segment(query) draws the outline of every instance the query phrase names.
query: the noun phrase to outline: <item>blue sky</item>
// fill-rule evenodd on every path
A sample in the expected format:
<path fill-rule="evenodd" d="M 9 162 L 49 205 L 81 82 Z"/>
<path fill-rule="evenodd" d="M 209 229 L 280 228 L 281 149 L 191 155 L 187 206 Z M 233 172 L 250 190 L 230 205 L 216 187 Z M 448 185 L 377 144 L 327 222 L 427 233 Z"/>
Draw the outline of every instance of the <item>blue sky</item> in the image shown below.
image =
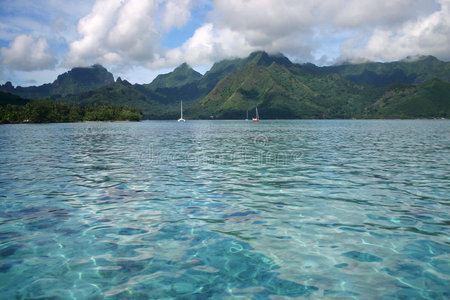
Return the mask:
<path fill-rule="evenodd" d="M 328 65 L 346 61 L 391 61 L 417 55 L 433 55 L 442 60 L 450 61 L 450 0 L 323 0 L 319 2 L 315 0 L 80 0 L 76 1 L 58 0 L 0 0 L 0 84 L 10 80 L 14 85 L 38 85 L 51 82 L 60 74 L 76 66 L 84 66 L 100 63 L 114 74 L 135 83 L 148 83 L 158 74 L 168 72 L 185 61 L 203 74 L 214 62 L 231 57 L 244 57 L 253 51 L 281 52 L 295 62 L 310 62 L 321 65 Z"/>
<path fill-rule="evenodd" d="M 183 42 L 187 40 L 192 37 L 196 29 L 202 26 L 206 21 L 206 17 L 208 12 L 212 10 L 211 2 L 204 1 L 203 3 L 199 3 L 191 9 L 191 18 L 187 21 L 185 25 L 180 28 L 172 28 L 170 31 L 163 35 L 161 40 L 163 47 L 169 48 L 173 48 L 182 46 Z"/>

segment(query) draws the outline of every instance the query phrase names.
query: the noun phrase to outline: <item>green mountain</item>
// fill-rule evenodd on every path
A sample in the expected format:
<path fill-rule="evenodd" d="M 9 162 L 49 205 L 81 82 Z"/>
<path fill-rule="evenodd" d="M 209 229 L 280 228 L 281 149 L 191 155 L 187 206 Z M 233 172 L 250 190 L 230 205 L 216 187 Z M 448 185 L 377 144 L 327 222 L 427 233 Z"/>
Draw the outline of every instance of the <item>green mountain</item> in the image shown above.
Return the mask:
<path fill-rule="evenodd" d="M 188 64 L 184 63 L 179 66 L 171 72 L 167 74 L 163 74 L 159 75 L 149 84 L 143 85 L 147 88 L 151 90 L 155 90 L 159 89 L 180 87 L 197 81 L 203 76 L 194 70 L 188 65 Z"/>
<path fill-rule="evenodd" d="M 331 75 L 318 75 L 291 63 L 287 63 L 287 59 L 283 59 L 281 65 L 278 59 L 269 61 L 257 59 L 252 61 L 245 67 L 231 74 L 219 82 L 213 90 L 196 104 L 186 111 L 186 115 L 196 118 L 232 118 L 243 119 L 246 110 L 254 110 L 257 106 L 262 118 L 349 118 L 362 113 L 364 107 L 370 104 L 370 95 L 376 94 L 376 89 L 370 87 L 357 85 L 335 74 Z M 266 57 L 267 53 L 261 56 Z"/>
<path fill-rule="evenodd" d="M 116 82 L 113 83 L 94 90 L 76 94 L 67 95 L 63 97 L 57 96 L 52 97 L 52 100 L 71 104 L 88 105 L 94 105 L 92 104 L 103 105 L 110 104 L 116 106 L 131 106 L 140 108 L 146 118 L 158 118 L 163 112 L 163 106 L 147 97 L 145 93 L 140 92 L 139 89 L 125 80 L 123 80 L 119 77 Z"/>
<path fill-rule="evenodd" d="M 30 100 L 22 98 L 22 97 L 6 92 L 4 92 L 0 91 L 0 106 L 13 105 L 23 105 L 27 104 Z"/>
<path fill-rule="evenodd" d="M 370 106 L 366 109 L 365 114 L 367 117 L 382 118 L 411 118 L 450 117 L 450 83 L 437 79 L 433 79 L 421 84 L 411 85 L 399 84 L 390 88 Z"/>
<path fill-rule="evenodd" d="M 409 57 L 401 61 L 385 63 L 374 62 L 358 63 L 360 64 L 345 63 L 341 65 L 324 67 L 318 67 L 312 64 L 306 64 L 302 67 L 322 74 L 331 74 L 336 73 L 347 79 L 359 84 L 366 84 L 378 87 L 386 86 L 398 83 L 413 84 L 422 83 L 435 78 L 439 78 L 444 81 L 450 82 L 450 62 L 443 62 L 432 56 L 420 56 L 418 57 Z"/>
<path fill-rule="evenodd" d="M 192 102 L 200 99 L 205 96 L 215 87 L 217 83 L 228 75 L 250 64 L 269 65 L 276 60 L 281 64 L 292 64 L 289 60 L 281 55 L 270 56 L 266 53 L 261 51 L 252 53 L 245 59 L 240 58 L 225 60 L 215 63 L 209 71 L 203 76 L 199 73 L 193 70 L 189 65 L 185 63 L 176 68 L 173 72 L 157 76 L 150 84 L 136 85 L 136 88 L 153 100 L 164 104 L 179 103 L 180 99 L 184 101 L 188 108 Z"/>
<path fill-rule="evenodd" d="M 205 96 L 214 88 L 219 81 L 228 75 L 248 65 L 253 64 L 263 65 L 267 66 L 274 62 L 278 62 L 282 64 L 292 64 L 288 59 L 281 55 L 270 56 L 264 52 L 256 52 L 244 59 L 239 59 L 225 60 L 215 64 L 204 76 L 193 70 L 190 66 L 185 63 L 176 68 L 170 73 L 157 76 L 150 84 L 136 84 L 132 85 L 126 81 L 123 81 L 119 78 L 116 82 L 95 90 L 77 94 L 70 94 L 65 96 L 57 95 L 52 97 L 53 100 L 67 103 L 94 104 L 101 104 L 110 103 L 116 105 L 132 105 L 141 108 L 145 118 L 153 119 L 176 118 L 179 114 L 179 106 L 180 100 L 183 100 L 183 107 L 188 108 Z"/>
<path fill-rule="evenodd" d="M 132 106 L 141 109 L 145 119 L 176 119 L 179 115 L 179 101 L 182 100 L 186 119 L 222 118 L 239 119 L 244 118 L 248 109 L 251 115 L 257 106 L 262 119 L 279 118 L 429 118 L 450 116 L 449 104 L 450 100 L 450 63 L 440 61 L 433 57 L 429 56 L 388 63 L 345 64 L 340 66 L 320 67 L 311 64 L 297 65 L 281 54 L 270 55 L 263 51 L 250 53 L 248 57 L 225 60 L 215 63 L 209 71 L 202 75 L 186 64 L 182 64 L 169 73 L 160 75 L 150 84 L 132 84 L 119 78 L 114 82 L 112 74 L 102 67 L 97 65 L 89 68 L 76 68 L 59 76 L 55 82 L 38 87 L 14 88 L 11 83 L 5 83 L 0 89 L 24 97 L 48 97 L 54 101 L 85 106 L 96 105 Z M 3 101 L 15 102 L 8 94 Z"/>
<path fill-rule="evenodd" d="M 447 87 L 450 77 L 450 63 L 440 61 L 430 56 L 389 63 L 371 63 L 330 67 L 318 67 L 310 64 L 306 65 L 292 64 L 287 58 L 280 56 L 271 56 L 263 52 L 256 52 L 232 65 L 237 68 L 218 83 L 211 92 L 186 111 L 186 115 L 195 118 L 244 118 L 246 110 L 253 111 L 257 105 L 261 118 L 411 118 L 449 116 L 450 93 Z"/>
<path fill-rule="evenodd" d="M 247 58 L 242 58 L 230 59 L 221 61 L 214 64 L 210 70 L 206 72 L 199 84 L 202 91 L 206 92 L 205 95 L 213 89 L 219 81 L 223 79 L 230 74 L 239 70 L 251 64 L 254 64 L 268 66 L 273 62 L 276 62 L 283 65 L 288 65 L 292 64 L 288 59 L 281 54 L 273 55 L 269 55 L 263 51 L 252 52 Z"/>
<path fill-rule="evenodd" d="M 178 102 L 183 99 L 185 103 L 189 103 L 189 101 L 198 99 L 203 95 L 198 86 L 198 81 L 202 79 L 202 75 L 194 70 L 187 64 L 184 63 L 171 72 L 166 74 L 158 75 L 150 84 L 135 85 L 136 89 L 147 96 L 148 98 L 165 105 L 172 105 Z"/>
<path fill-rule="evenodd" d="M 78 67 L 58 76 L 56 80 L 52 83 L 39 86 L 23 87 L 14 87 L 9 81 L 3 85 L 0 85 L 0 91 L 8 92 L 22 97 L 31 99 L 34 98 L 47 98 L 56 95 L 62 95 L 62 96 L 79 93 L 96 89 L 103 86 L 113 83 L 114 79 L 113 75 L 100 65 L 94 65 L 90 67 Z"/>
<path fill-rule="evenodd" d="M 114 78 L 112 74 L 106 70 L 103 66 L 99 65 L 94 65 L 90 67 L 78 68 L 74 68 L 70 71 L 58 76 L 56 80 L 53 84 L 52 90 L 52 94 L 58 94 L 62 95 L 73 94 L 91 90 L 110 84 L 114 82 Z"/>

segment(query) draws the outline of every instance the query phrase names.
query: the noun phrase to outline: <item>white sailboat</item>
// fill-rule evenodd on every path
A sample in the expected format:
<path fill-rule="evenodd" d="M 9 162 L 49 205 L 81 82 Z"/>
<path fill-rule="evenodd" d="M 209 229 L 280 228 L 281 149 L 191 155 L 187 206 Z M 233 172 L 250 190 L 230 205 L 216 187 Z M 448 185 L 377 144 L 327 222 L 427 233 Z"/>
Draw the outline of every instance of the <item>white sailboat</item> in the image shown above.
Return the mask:
<path fill-rule="evenodd" d="M 185 119 L 183 118 L 183 114 L 182 99 L 181 101 L 181 105 L 180 103 L 181 109 L 181 115 L 179 119 L 178 118 L 178 122 L 185 122 Z"/>
<path fill-rule="evenodd" d="M 255 122 L 259 122 L 259 116 L 257 106 L 256 109 L 256 114 L 255 118 L 252 119 L 254 123 Z"/>
<path fill-rule="evenodd" d="M 249 120 L 248 117 L 248 111 L 247 109 L 246 115 L 246 119 L 244 120 L 248 121 Z"/>

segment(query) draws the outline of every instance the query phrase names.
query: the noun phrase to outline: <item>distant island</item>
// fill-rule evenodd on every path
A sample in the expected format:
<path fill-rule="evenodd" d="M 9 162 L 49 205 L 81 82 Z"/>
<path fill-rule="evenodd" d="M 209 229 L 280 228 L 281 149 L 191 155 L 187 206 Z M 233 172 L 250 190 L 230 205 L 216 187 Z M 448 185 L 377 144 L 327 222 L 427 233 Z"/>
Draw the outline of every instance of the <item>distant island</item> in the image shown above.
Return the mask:
<path fill-rule="evenodd" d="M 409 57 L 400 61 L 385 63 L 369 62 L 356 64 L 347 62 L 337 66 L 320 67 L 312 64 L 296 64 L 281 54 L 271 55 L 263 51 L 257 51 L 244 58 L 225 60 L 215 63 L 209 71 L 202 75 L 185 63 L 176 68 L 170 73 L 157 76 L 150 84 L 132 84 L 118 77 L 115 81 L 113 75 L 100 65 L 73 69 L 59 76 L 54 82 L 40 86 L 24 87 L 14 87 L 10 81 L 0 86 L 0 121 L 14 123 L 21 119 L 50 122 L 68 122 L 84 120 L 100 120 L 177 119 L 179 115 L 179 102 L 183 100 L 185 119 L 245 119 L 247 110 L 252 112 L 257 106 L 262 119 L 331 119 L 372 118 L 450 118 L 450 62 L 443 62 L 432 56 Z M 31 99 L 47 99 L 37 101 Z"/>

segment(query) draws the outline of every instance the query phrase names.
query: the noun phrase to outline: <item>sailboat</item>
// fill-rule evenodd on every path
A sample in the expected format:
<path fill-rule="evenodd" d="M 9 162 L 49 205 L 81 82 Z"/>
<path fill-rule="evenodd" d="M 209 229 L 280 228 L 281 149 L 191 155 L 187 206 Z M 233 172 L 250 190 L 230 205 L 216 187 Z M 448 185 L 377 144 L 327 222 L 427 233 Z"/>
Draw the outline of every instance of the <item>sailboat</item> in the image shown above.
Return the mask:
<path fill-rule="evenodd" d="M 259 116 L 257 106 L 256 108 L 256 117 L 252 119 L 254 123 L 255 122 L 259 122 Z"/>
<path fill-rule="evenodd" d="M 248 117 L 248 111 L 247 109 L 246 115 L 246 119 L 244 120 L 248 121 L 249 120 Z"/>
<path fill-rule="evenodd" d="M 180 103 L 181 107 L 181 115 L 179 119 L 178 118 L 178 122 L 185 122 L 185 119 L 183 118 L 183 114 L 182 99 L 181 101 L 181 105 Z"/>

